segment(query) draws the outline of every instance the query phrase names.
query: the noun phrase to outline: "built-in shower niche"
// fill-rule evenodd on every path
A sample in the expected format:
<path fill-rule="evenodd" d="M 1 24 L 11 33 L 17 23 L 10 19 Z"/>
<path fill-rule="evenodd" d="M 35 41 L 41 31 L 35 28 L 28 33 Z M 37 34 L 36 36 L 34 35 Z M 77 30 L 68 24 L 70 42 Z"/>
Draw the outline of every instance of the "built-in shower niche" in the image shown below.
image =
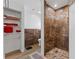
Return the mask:
<path fill-rule="evenodd" d="M 45 56 L 50 55 L 51 55 L 54 50 L 54 52 L 57 51 L 58 53 L 59 49 L 62 54 L 62 51 L 68 52 L 69 50 L 69 22 L 68 11 L 68 7 L 67 6 L 62 8 L 58 10 L 55 10 L 54 12 L 53 8 L 49 7 L 50 6 L 45 5 L 45 15 L 44 19 L 45 17 L 44 22 L 44 52 Z M 68 53 L 67 54 L 68 56 Z"/>

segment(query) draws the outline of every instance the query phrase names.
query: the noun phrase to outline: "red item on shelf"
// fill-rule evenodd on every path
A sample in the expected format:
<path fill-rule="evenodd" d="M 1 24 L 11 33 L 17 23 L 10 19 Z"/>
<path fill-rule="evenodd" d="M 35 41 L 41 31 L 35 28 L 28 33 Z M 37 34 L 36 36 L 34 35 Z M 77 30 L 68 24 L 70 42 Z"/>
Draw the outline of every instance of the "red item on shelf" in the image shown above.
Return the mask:
<path fill-rule="evenodd" d="M 4 32 L 7 33 L 12 33 L 13 31 L 13 27 L 11 26 L 4 26 Z"/>
<path fill-rule="evenodd" d="M 21 30 L 16 30 L 16 32 L 21 32 Z"/>

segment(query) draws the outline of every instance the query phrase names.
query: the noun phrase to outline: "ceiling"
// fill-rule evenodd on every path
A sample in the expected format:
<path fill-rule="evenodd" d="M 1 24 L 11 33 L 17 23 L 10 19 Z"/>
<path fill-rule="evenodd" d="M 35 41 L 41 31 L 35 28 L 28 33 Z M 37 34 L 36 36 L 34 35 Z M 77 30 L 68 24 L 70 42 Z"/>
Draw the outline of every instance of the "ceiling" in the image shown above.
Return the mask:
<path fill-rule="evenodd" d="M 75 0 L 45 0 L 48 5 L 52 7 L 52 8 L 56 10 L 57 9 L 61 8 L 67 5 L 71 5 L 74 1 Z"/>
<path fill-rule="evenodd" d="M 30 9 L 34 11 L 40 11 L 41 9 L 41 0 L 25 0 L 25 5 Z"/>

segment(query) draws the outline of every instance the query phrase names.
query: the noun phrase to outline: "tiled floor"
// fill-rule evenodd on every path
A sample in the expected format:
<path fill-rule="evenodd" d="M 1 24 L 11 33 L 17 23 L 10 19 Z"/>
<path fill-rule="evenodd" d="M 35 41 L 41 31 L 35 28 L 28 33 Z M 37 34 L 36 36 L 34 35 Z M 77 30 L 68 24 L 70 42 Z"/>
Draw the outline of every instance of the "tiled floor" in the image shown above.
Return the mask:
<path fill-rule="evenodd" d="M 36 44 L 32 46 L 33 48 L 27 51 L 27 49 L 25 52 L 21 53 L 22 52 L 17 52 L 17 53 L 6 56 L 5 59 L 17 59 L 18 57 L 25 56 L 26 54 L 26 56 L 36 51 L 40 48 L 38 45 L 39 44 Z"/>
<path fill-rule="evenodd" d="M 40 54 L 40 53 L 36 51 L 36 52 L 33 53 L 28 55 L 22 56 L 16 59 L 47 59 L 45 57 Z"/>
<path fill-rule="evenodd" d="M 39 59 L 43 59 L 42 57 L 43 56 L 39 55 L 40 53 L 40 49 L 38 48 L 37 50 L 37 45 L 35 45 L 33 50 L 30 50 L 30 52 L 28 51 L 29 52 L 25 51 L 24 53 L 17 53 L 6 57 L 6 59 L 36 59 L 34 58 L 38 59 L 37 58 Z M 45 59 L 69 59 L 69 55 L 68 52 L 57 48 L 55 48 L 53 49 L 47 53 L 46 52 L 46 56 L 45 57 L 47 58 L 44 58 Z M 35 51 L 35 52 L 34 53 L 34 51 Z M 38 53 L 35 53 L 36 52 Z M 38 57 L 39 57 L 40 58 L 38 58 Z"/>
<path fill-rule="evenodd" d="M 46 58 L 49 59 L 69 59 L 69 55 L 68 52 L 57 48 L 55 48 L 53 49 L 46 54 Z"/>

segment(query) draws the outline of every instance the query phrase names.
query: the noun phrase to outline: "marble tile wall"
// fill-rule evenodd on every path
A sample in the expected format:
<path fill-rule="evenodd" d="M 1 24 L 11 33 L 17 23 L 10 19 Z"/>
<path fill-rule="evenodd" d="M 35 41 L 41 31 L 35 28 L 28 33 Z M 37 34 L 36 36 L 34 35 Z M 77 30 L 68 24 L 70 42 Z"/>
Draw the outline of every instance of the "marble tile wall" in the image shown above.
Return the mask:
<path fill-rule="evenodd" d="M 31 45 L 38 43 L 38 39 L 40 38 L 41 34 L 41 33 L 39 29 L 25 29 L 25 46 L 26 48 L 30 46 Z"/>
<path fill-rule="evenodd" d="M 68 46 L 69 48 L 69 34 L 68 36 L 69 32 L 68 33 L 69 29 L 69 25 L 68 12 L 68 7 L 67 6 L 58 10 L 54 11 L 51 7 L 47 6 L 45 6 L 45 13 L 44 26 L 44 30 L 45 32 L 44 33 L 45 37 L 44 35 L 45 41 L 44 40 L 45 44 L 45 48 L 44 46 L 45 50 L 44 49 L 45 53 L 45 54 L 49 51 L 56 47 L 67 51 L 69 50 Z"/>

